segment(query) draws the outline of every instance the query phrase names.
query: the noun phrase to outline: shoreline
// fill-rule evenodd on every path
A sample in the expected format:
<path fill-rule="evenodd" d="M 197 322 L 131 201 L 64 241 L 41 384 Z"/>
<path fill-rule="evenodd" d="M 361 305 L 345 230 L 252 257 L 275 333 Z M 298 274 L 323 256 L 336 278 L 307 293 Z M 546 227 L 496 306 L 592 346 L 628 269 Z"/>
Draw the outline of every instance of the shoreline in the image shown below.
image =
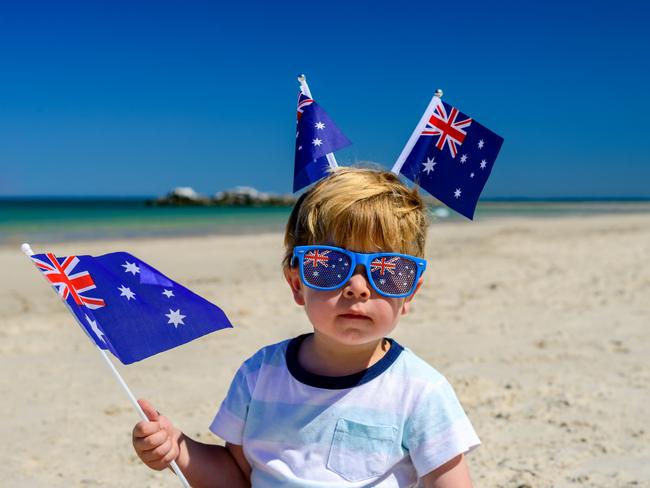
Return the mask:
<path fill-rule="evenodd" d="M 166 228 L 163 224 L 145 231 L 127 232 L 111 231 L 120 226 L 119 221 L 93 229 L 89 227 L 68 234 L 51 232 L 25 231 L 4 236 L 2 227 L 0 224 L 0 247 L 9 247 L 27 242 L 41 243 L 95 242 L 103 240 L 155 240 L 197 238 L 284 233 L 284 220 L 271 223 L 245 223 L 235 224 L 224 223 L 218 228 L 214 224 L 188 228 L 178 227 Z M 590 203 L 586 205 L 579 203 L 571 204 L 573 209 L 555 213 L 544 212 L 536 213 L 528 212 L 477 215 L 473 221 L 452 213 L 451 218 L 440 218 L 430 211 L 431 225 L 434 226 L 442 224 L 447 225 L 478 224 L 485 222 L 524 220 L 557 220 L 577 218 L 593 219 L 609 216 L 624 218 L 628 216 L 650 215 L 650 203 L 631 208 L 637 202 L 614 207 L 610 203 L 604 204 L 608 211 L 599 212 L 599 203 Z M 490 202 L 496 208 L 511 208 L 510 202 Z M 562 208 L 567 206 L 563 203 L 544 203 L 544 209 L 555 207 Z M 529 206 L 538 206 L 535 201 Z"/>

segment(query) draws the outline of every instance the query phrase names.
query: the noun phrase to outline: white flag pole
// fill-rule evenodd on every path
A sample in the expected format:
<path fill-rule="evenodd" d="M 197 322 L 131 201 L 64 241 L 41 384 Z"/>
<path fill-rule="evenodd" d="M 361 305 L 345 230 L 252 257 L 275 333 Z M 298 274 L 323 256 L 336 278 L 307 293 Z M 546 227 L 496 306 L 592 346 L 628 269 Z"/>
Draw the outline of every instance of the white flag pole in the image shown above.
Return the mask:
<path fill-rule="evenodd" d="M 441 101 L 441 97 L 443 96 L 443 92 L 441 89 L 437 89 L 419 122 L 399 156 L 391 170 L 394 174 L 399 174 L 402 166 L 423 130 L 436 107 Z"/>
<path fill-rule="evenodd" d="M 313 98 L 306 80 L 306 76 L 303 74 L 298 76 L 298 80 L 301 86 L 301 90 L 304 95 L 310 98 Z M 331 168 L 337 168 L 338 166 L 336 159 L 333 153 L 326 153 L 326 157 Z"/>
<path fill-rule="evenodd" d="M 126 393 L 142 420 L 149 421 L 149 420 L 142 409 L 128 386 L 104 350 L 103 350 L 96 344 L 94 344 L 96 348 L 104 359 L 108 366 L 123 389 Z M 177 465 L 175 461 L 172 460 L 171 467 L 178 477 L 184 487 L 185 488 L 191 488 L 187 480 Z M 28 243 L 23 243 L 21 246 L 21 250 L 30 258 L 34 253 Z"/>

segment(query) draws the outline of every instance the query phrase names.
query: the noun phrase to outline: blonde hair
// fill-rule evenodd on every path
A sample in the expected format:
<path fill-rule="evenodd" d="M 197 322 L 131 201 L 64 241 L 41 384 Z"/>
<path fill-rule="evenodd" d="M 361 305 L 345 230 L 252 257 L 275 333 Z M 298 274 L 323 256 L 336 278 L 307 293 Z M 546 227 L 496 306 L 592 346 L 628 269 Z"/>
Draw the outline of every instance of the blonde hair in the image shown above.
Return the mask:
<path fill-rule="evenodd" d="M 358 252 L 397 252 L 423 257 L 428 223 L 426 207 L 416 188 L 411 190 L 402 183 L 396 175 L 388 171 L 346 167 L 336 169 L 298 199 L 287 222 L 284 241 L 285 253 L 282 264 L 285 270 L 290 267 L 294 247 L 299 245 L 326 244 L 341 246 Z"/>

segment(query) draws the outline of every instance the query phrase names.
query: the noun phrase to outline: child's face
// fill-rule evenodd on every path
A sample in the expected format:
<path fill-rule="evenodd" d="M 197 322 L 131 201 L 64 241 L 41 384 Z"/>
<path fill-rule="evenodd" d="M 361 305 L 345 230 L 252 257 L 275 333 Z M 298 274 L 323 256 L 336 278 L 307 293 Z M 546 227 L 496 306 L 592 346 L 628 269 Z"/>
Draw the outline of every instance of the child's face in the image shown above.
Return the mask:
<path fill-rule="evenodd" d="M 342 345 L 360 345 L 379 340 L 387 336 L 397 324 L 400 316 L 408 313 L 411 301 L 423 282 L 421 277 L 413 294 L 405 298 L 390 298 L 377 294 L 367 280 L 363 266 L 358 266 L 350 280 L 339 289 L 326 291 L 313 289 L 304 285 L 300 278 L 298 268 L 292 268 L 285 272 L 285 276 L 291 288 L 296 303 L 304 306 L 308 317 L 316 333 L 326 336 L 331 340 Z"/>

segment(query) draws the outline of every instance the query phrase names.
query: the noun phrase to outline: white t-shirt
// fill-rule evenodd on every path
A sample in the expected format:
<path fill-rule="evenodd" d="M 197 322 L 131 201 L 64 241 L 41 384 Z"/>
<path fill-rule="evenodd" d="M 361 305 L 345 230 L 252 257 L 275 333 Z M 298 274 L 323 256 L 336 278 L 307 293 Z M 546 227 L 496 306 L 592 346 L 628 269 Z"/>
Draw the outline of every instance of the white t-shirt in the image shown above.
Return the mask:
<path fill-rule="evenodd" d="M 448 381 L 438 371 L 390 338 L 391 347 L 383 358 L 365 371 L 344 377 L 329 377 L 312 374 L 301 367 L 297 359 L 299 346 L 307 334 L 262 349 L 244 363 L 235 375 L 227 395 L 210 427 L 211 431 L 228 442 L 243 446 L 244 453 L 252 468 L 252 487 L 414 487 L 419 479 L 451 459 L 478 446 L 480 441 Z"/>

